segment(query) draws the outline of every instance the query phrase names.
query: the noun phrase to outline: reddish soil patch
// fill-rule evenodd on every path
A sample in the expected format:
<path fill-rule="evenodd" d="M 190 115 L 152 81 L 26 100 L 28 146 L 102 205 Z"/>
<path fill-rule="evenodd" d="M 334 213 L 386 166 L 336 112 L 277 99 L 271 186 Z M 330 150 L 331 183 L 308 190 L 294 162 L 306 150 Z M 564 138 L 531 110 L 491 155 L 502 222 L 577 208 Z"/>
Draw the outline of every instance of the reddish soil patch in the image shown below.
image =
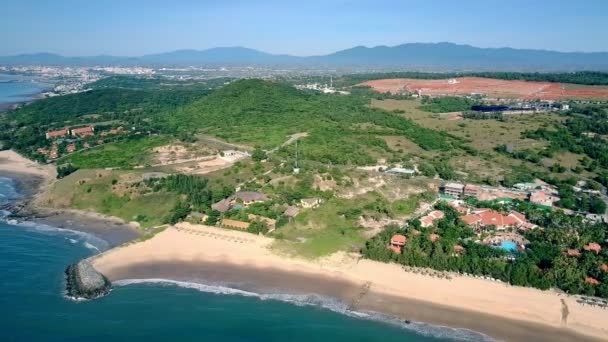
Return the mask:
<path fill-rule="evenodd" d="M 490 97 L 497 98 L 531 99 L 554 100 L 569 98 L 581 98 L 608 99 L 608 87 L 598 86 L 576 87 L 567 87 L 561 83 L 541 82 L 515 81 L 473 77 L 465 77 L 461 78 L 436 80 L 404 79 L 388 79 L 369 81 L 360 84 L 372 87 L 375 91 L 397 93 L 403 91 L 416 92 L 422 95 L 438 96 L 455 95 L 484 94 Z"/>

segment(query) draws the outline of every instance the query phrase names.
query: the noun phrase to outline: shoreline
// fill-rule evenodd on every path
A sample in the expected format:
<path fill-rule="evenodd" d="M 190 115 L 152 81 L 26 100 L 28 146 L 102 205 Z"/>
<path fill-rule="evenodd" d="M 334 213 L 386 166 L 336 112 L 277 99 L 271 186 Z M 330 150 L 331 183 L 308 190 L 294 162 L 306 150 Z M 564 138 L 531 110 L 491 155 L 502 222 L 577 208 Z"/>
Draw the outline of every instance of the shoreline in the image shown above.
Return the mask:
<path fill-rule="evenodd" d="M 13 151 L 0 151 L 0 177 L 10 178 L 14 182 L 21 197 L 7 205 L 12 217 L 17 219 L 64 229 L 89 233 L 107 242 L 110 248 L 132 241 L 140 237 L 142 233 L 132 225 L 124 222 L 119 219 L 85 211 L 58 209 L 38 206 L 37 200 L 56 179 L 56 172 L 53 165 L 41 165 L 26 158 Z"/>
<path fill-rule="evenodd" d="M 146 241 L 119 247 L 88 259 L 95 269 L 114 281 L 133 279 L 165 279 L 203 284 L 216 284 L 259 293 L 299 295 L 315 294 L 337 299 L 356 311 L 369 311 L 404 320 L 409 320 L 474 331 L 502 340 L 571 341 L 590 341 L 605 340 L 608 336 L 608 330 L 605 326 L 608 316 L 608 311 L 579 305 L 572 297 L 560 296 L 554 292 L 512 286 L 468 277 L 456 277 L 451 281 L 406 272 L 398 265 L 380 263 L 341 253 L 315 261 L 291 258 L 274 254 L 270 249 L 273 239 L 230 230 L 182 223 L 169 228 Z M 562 317 L 562 305 L 567 305 L 569 312 L 566 322 Z"/>

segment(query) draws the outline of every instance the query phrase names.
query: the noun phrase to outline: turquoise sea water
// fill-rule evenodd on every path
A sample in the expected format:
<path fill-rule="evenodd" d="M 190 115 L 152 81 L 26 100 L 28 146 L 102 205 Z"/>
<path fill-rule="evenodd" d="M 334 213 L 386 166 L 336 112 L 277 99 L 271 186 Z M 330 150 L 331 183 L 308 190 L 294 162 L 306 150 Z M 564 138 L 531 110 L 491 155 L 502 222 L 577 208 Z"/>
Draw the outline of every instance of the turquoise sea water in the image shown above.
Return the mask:
<path fill-rule="evenodd" d="M 41 92 L 48 86 L 46 85 L 35 82 L 32 79 L 23 77 L 3 74 L 0 74 L 0 109 L 4 104 L 11 103 L 21 102 L 29 100 L 32 96 Z"/>
<path fill-rule="evenodd" d="M 50 227 L 4 220 L 0 220 L 0 332 L 2 341 L 199 341 L 440 341 L 456 339 L 480 339 L 467 331 L 435 327 L 423 324 L 402 325 L 372 316 L 358 317 L 356 313 L 346 313 L 340 304 L 313 298 L 275 297 L 260 297 L 255 294 L 218 287 L 160 281 L 142 283 L 128 282 L 115 286 L 110 295 L 94 301 L 75 301 L 64 297 L 64 269 L 68 264 L 93 254 L 107 245 L 90 235 Z M 18 196 L 8 179 L 0 177 L 0 202 L 10 200 Z"/>

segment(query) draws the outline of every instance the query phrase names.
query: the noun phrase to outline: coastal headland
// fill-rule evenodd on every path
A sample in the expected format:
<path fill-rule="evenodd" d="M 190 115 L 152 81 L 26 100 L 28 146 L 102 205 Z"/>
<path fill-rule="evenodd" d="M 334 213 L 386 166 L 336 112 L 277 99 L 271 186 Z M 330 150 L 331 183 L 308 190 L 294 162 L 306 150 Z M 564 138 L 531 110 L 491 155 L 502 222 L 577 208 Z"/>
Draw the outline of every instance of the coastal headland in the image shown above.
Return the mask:
<path fill-rule="evenodd" d="M 608 319 L 608 311 L 597 308 L 579 305 L 574 298 L 552 292 L 513 286 L 491 281 L 455 275 L 451 280 L 408 272 L 399 266 L 361 259 L 355 254 L 339 253 L 317 260 L 298 259 L 276 254 L 272 248 L 273 239 L 240 232 L 199 225 L 181 223 L 166 229 L 149 240 L 124 245 L 90 258 L 93 267 L 113 282 L 130 279 L 167 279 L 221 285 L 262 293 L 315 294 L 339 299 L 355 311 L 373 311 L 410 321 L 419 321 L 453 327 L 463 327 L 503 340 L 566 341 L 602 340 L 608 338 L 608 330 L 604 324 Z"/>

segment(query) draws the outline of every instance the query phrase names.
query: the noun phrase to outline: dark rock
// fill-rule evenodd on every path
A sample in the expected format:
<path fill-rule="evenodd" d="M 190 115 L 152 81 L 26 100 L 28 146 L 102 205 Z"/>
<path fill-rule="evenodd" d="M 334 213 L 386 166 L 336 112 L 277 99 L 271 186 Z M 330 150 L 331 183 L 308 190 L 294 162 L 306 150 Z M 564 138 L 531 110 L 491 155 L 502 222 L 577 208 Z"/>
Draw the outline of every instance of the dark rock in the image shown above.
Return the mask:
<path fill-rule="evenodd" d="M 111 287 L 111 283 L 104 275 L 100 273 L 86 260 L 83 260 L 77 263 L 69 265 L 66 269 L 66 288 L 68 297 L 79 298 L 94 299 L 105 295 L 109 293 Z"/>

